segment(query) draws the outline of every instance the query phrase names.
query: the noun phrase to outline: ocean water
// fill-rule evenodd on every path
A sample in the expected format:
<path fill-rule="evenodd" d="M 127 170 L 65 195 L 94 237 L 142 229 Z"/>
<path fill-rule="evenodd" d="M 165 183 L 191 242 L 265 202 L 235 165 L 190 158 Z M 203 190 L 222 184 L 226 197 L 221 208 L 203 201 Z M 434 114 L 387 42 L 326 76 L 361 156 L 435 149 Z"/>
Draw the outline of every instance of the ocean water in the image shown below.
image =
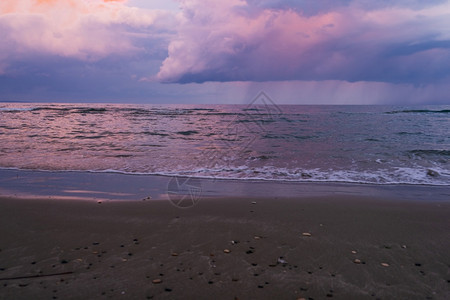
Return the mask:
<path fill-rule="evenodd" d="M 245 105 L 154 105 L 104 104 L 0 103 L 0 168 L 33 170 L 110 172 L 243 180 L 259 180 L 309 182 L 342 182 L 379 184 L 450 185 L 450 106 L 404 107 L 382 106 L 331 106 L 275 105 L 264 102 Z"/>

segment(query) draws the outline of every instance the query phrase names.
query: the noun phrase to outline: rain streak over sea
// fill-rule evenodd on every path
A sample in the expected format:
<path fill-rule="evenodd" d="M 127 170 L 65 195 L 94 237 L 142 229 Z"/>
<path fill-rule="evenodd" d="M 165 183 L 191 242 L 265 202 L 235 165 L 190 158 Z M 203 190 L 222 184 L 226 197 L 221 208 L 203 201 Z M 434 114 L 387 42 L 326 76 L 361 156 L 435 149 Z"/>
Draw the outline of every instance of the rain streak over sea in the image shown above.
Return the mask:
<path fill-rule="evenodd" d="M 108 172 L 185 176 L 241 180 L 262 180 L 307 182 L 345 182 L 379 184 L 450 185 L 450 106 L 404 107 L 378 106 L 332 106 L 268 105 L 264 103 L 254 103 L 247 105 L 155 105 L 107 104 L 46 104 L 0 103 L 0 168 L 34 170 Z"/>

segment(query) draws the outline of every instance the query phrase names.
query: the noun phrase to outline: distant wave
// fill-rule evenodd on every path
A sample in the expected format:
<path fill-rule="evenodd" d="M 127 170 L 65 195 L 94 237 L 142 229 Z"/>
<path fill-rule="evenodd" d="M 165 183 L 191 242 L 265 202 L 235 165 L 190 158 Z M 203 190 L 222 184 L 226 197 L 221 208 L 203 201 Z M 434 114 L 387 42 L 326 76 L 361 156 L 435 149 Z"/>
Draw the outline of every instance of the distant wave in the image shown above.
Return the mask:
<path fill-rule="evenodd" d="M 431 155 L 446 156 L 450 156 L 450 150 L 412 150 L 408 153 L 419 155 Z"/>
<path fill-rule="evenodd" d="M 386 112 L 388 114 L 408 113 L 450 113 L 450 110 L 446 109 L 442 110 L 431 110 L 423 109 L 419 109 L 417 110 L 402 110 Z"/>
<path fill-rule="evenodd" d="M 31 111 L 35 108 L 13 108 L 3 107 L 5 108 L 0 108 L 0 112 L 16 112 L 27 111 Z"/>
<path fill-rule="evenodd" d="M 50 111 L 69 112 L 74 113 L 80 113 L 84 114 L 89 113 L 102 113 L 107 112 L 107 108 L 101 108 L 81 107 L 74 108 L 72 107 L 65 107 L 61 108 L 57 107 L 37 107 L 30 110 L 33 111 L 41 111 L 45 110 Z"/>

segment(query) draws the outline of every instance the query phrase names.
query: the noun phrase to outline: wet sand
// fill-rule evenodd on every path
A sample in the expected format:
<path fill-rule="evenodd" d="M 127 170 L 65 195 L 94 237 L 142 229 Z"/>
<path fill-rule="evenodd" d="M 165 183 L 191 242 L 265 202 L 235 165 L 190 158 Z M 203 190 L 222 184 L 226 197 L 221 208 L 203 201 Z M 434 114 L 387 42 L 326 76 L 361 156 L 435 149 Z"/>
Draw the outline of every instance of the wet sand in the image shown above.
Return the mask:
<path fill-rule="evenodd" d="M 57 199 L 22 199 L 7 197 L 0 198 L 0 299 L 7 299 L 243 299 L 449 299 L 450 265 L 449 217 L 450 202 L 430 199 L 408 200 L 345 195 L 256 198 L 243 197 L 204 199 L 190 209 L 180 209 L 163 200 L 133 201 L 78 201 Z"/>

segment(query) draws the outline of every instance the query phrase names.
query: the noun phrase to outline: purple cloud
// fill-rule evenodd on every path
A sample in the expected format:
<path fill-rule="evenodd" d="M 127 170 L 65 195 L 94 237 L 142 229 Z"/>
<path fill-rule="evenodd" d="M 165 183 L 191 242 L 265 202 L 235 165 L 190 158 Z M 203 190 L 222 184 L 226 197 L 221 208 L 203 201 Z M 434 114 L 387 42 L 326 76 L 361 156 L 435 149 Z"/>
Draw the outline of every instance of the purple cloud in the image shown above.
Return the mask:
<path fill-rule="evenodd" d="M 409 2 L 413 8 L 405 6 L 408 1 L 380 2 L 376 5 L 366 2 L 346 1 L 337 8 L 328 1 L 316 1 L 317 13 L 306 15 L 301 12 L 302 2 L 305 6 L 308 1 L 295 2 L 291 1 L 243 1 L 235 0 L 226 2 L 191 0 L 182 2 L 182 13 L 179 17 L 178 36 L 169 43 L 169 55 L 164 61 L 157 76 L 158 81 L 180 83 L 214 81 L 259 81 L 316 80 L 371 81 L 401 83 L 427 83 L 447 78 L 450 70 L 450 17 L 450 5 L 448 1 L 432 1 L 425 5 L 417 1 Z"/>

